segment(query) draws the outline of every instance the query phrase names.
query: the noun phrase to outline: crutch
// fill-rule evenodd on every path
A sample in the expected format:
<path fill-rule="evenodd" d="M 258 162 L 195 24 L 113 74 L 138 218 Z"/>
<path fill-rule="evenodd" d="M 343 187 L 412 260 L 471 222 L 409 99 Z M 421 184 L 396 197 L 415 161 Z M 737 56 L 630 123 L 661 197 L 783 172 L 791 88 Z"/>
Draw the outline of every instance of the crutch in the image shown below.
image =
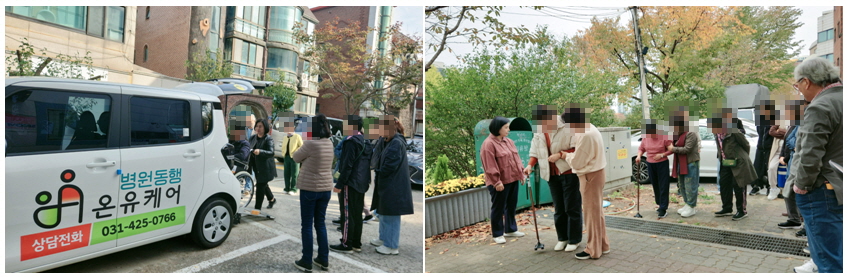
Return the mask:
<path fill-rule="evenodd" d="M 538 230 L 536 211 L 536 209 L 534 205 L 534 201 L 532 193 L 532 186 L 527 181 L 527 185 L 529 189 L 529 194 L 534 221 L 536 235 L 537 239 L 537 243 L 534 249 L 536 252 L 540 247 L 540 249 L 544 250 L 544 246 L 545 245 L 540 242 L 540 236 Z M 539 187 L 540 185 L 539 175 L 538 171 L 538 167 L 536 164 L 535 177 L 535 181 L 536 187 Z"/>

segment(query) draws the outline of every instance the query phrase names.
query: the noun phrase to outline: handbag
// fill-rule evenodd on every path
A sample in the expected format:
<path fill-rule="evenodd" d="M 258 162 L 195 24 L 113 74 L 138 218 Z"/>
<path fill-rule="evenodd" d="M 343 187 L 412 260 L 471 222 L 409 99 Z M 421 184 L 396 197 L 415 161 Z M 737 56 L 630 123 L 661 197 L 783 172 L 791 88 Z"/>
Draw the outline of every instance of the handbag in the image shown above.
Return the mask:
<path fill-rule="evenodd" d="M 719 149 L 722 157 L 721 164 L 722 166 L 727 167 L 736 167 L 737 165 L 737 160 L 735 159 L 726 159 L 722 145 L 723 136 L 719 136 L 718 141 L 717 139 Z"/>

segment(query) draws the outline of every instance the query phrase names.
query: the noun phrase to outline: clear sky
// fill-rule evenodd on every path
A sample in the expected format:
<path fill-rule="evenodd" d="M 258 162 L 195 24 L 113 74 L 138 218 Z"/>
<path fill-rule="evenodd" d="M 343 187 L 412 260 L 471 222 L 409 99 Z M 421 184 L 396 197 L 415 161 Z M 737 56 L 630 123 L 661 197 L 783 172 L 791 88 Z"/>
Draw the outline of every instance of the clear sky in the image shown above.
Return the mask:
<path fill-rule="evenodd" d="M 632 17 L 631 12 L 624 10 L 625 6 L 608 6 L 606 7 L 552 7 L 539 10 L 534 10 L 530 8 L 505 7 L 499 19 L 508 26 L 523 26 L 531 30 L 540 25 L 546 25 L 549 30 L 558 37 L 565 35 L 572 38 L 579 30 L 583 30 L 590 26 L 589 20 L 593 14 L 599 17 L 612 17 L 619 16 L 621 24 L 629 24 Z M 800 6 L 803 13 L 798 20 L 805 24 L 796 30 L 794 41 L 801 41 L 801 47 L 800 56 L 805 56 L 809 54 L 809 47 L 817 38 L 817 18 L 826 10 L 832 10 L 834 6 L 816 6 L 808 7 Z M 466 43 L 466 40 L 456 39 L 449 44 L 453 50 L 453 54 L 444 51 L 437 60 L 448 66 L 458 64 L 456 56 L 467 54 L 473 51 L 473 47 Z M 431 39 L 425 35 L 424 40 Z"/>

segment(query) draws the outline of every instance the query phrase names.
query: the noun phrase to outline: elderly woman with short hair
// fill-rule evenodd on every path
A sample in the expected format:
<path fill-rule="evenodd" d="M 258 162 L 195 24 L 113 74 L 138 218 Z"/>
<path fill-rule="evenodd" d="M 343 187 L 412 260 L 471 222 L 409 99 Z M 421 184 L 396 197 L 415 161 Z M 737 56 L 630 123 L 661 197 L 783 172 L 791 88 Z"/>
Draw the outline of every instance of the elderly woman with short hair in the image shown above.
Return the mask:
<path fill-rule="evenodd" d="M 843 173 L 829 162 L 843 165 L 843 89 L 839 75 L 839 70 L 828 60 L 818 57 L 805 60 L 795 68 L 794 75 L 796 81 L 794 85 L 795 89 L 800 92 L 809 104 L 805 111 L 803 121 L 798 130 L 794 156 L 790 166 L 792 170 L 786 184 L 793 185 L 793 189 L 796 194 L 796 203 L 805 221 L 812 259 L 822 273 L 843 272 L 843 208 L 842 183 Z"/>

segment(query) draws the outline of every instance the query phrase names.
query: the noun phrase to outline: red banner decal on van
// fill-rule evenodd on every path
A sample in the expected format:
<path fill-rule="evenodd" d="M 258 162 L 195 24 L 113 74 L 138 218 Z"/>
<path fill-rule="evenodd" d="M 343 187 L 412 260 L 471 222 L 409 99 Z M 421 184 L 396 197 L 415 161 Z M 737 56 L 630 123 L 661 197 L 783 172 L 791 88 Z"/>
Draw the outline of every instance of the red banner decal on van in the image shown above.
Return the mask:
<path fill-rule="evenodd" d="M 91 224 L 86 224 L 77 226 L 56 230 L 23 236 L 21 238 L 21 261 L 37 258 L 75 249 L 88 246 L 90 238 Z"/>

